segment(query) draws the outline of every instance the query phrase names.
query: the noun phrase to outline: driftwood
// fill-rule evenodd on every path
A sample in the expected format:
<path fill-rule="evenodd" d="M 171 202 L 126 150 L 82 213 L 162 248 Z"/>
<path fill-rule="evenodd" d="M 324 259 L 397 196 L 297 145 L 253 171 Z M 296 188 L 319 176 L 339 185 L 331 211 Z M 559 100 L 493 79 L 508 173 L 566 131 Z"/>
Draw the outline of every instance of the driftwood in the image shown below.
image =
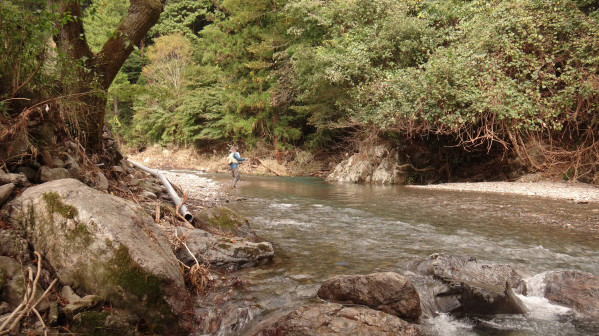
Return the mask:
<path fill-rule="evenodd" d="M 160 180 L 167 190 L 167 192 L 174 203 L 178 210 L 177 213 L 180 213 L 184 218 L 189 223 L 193 222 L 193 215 L 188 211 L 186 206 L 183 203 L 169 181 L 166 178 L 159 170 L 155 169 L 151 169 L 137 162 L 130 159 L 127 159 L 132 165 L 138 168 L 155 176 Z"/>

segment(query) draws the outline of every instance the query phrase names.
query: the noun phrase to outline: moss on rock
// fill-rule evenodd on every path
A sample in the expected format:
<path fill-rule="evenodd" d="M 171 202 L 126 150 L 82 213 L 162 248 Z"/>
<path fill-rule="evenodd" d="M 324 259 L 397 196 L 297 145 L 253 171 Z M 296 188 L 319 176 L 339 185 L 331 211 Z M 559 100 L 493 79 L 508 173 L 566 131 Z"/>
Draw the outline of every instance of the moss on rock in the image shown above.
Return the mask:
<path fill-rule="evenodd" d="M 61 201 L 59 193 L 53 192 L 48 192 L 43 194 L 43 198 L 46 203 L 48 211 L 52 214 L 54 213 L 58 213 L 67 219 L 73 219 L 78 213 L 76 208 Z"/>

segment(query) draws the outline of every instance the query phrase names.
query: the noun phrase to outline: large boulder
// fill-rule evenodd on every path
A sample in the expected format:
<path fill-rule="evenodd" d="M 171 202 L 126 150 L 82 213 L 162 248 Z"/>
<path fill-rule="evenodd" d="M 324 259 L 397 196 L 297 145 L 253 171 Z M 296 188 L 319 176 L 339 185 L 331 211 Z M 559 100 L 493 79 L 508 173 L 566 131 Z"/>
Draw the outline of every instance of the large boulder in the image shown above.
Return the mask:
<path fill-rule="evenodd" d="M 297 308 L 274 323 L 258 332 L 255 336 L 277 336 L 281 335 L 306 336 L 327 335 L 331 336 L 338 335 L 359 335 L 364 336 L 373 335 L 414 336 L 421 335 L 419 328 L 395 316 L 383 312 L 360 306 L 346 307 L 342 305 L 333 303 L 307 305 Z"/>
<path fill-rule="evenodd" d="M 525 306 L 514 292 L 523 292 L 525 287 L 522 275 L 509 265 L 499 265 L 478 263 L 475 258 L 464 256 L 458 256 L 438 254 L 433 254 L 427 258 L 414 264 L 413 267 L 415 272 L 426 279 L 415 277 L 414 280 L 421 294 L 420 299 L 426 301 L 424 306 L 429 306 L 432 311 L 441 313 L 490 315 L 499 314 L 522 314 L 527 312 Z M 423 293 L 431 297 L 424 298 Z"/>
<path fill-rule="evenodd" d="M 348 275 L 336 276 L 324 282 L 318 292 L 318 297 L 328 301 L 343 303 L 359 304 L 397 316 L 409 320 L 417 320 L 421 313 L 420 304 L 420 300 L 415 288 L 410 279 L 399 274 L 391 272 L 382 272 L 368 275 Z"/>
<path fill-rule="evenodd" d="M 340 182 L 367 183 L 398 184 L 405 184 L 408 179 L 407 171 L 401 168 L 398 151 L 392 148 L 388 145 L 378 145 L 362 149 L 363 150 L 340 162 L 327 177 L 326 180 L 331 182 L 335 181 Z"/>
<path fill-rule="evenodd" d="M 261 265 L 271 262 L 274 256 L 274 251 L 272 245 L 267 242 L 252 242 L 242 238 L 229 238 L 212 235 L 211 233 L 197 229 L 190 230 L 179 227 L 178 232 L 179 237 L 184 241 L 188 248 L 181 246 L 177 248 L 176 253 L 180 260 L 189 265 L 195 262 L 194 259 L 187 250 L 187 248 L 193 253 L 194 257 L 200 261 L 210 263 L 211 267 L 233 270 Z"/>
<path fill-rule="evenodd" d="M 12 222 L 51 266 L 62 283 L 71 286 L 80 293 L 94 294 L 109 302 L 115 307 L 124 307 L 144 317 L 151 326 L 167 328 L 175 324 L 177 314 L 183 313 L 189 305 L 181 270 L 168 242 L 149 216 L 137 205 L 132 202 L 95 190 L 75 179 L 61 179 L 39 185 L 26 190 L 9 204 L 9 217 Z"/>
<path fill-rule="evenodd" d="M 592 274 L 572 270 L 566 271 L 551 272 L 546 274 L 544 281 L 545 286 L 544 295 L 549 301 L 571 308 L 578 312 L 599 320 L 599 277 Z"/>

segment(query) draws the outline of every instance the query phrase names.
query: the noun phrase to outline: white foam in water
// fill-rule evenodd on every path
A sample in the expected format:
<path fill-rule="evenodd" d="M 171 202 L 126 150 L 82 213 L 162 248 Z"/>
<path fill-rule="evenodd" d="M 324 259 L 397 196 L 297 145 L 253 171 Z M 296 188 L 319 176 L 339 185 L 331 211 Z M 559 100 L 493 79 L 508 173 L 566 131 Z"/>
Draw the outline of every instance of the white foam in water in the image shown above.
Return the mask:
<path fill-rule="evenodd" d="M 457 336 L 476 335 L 472 331 L 473 325 L 469 324 L 462 320 L 458 320 L 452 317 L 448 314 L 441 314 L 429 320 L 432 326 L 432 330 L 436 335 L 443 336 Z"/>
<path fill-rule="evenodd" d="M 546 286 L 544 280 L 547 273 L 541 273 L 529 278 L 524 279 L 527 287 L 528 296 L 516 294 L 523 302 L 529 311 L 529 315 L 534 318 L 546 320 L 554 320 L 557 316 L 567 314 L 571 312 L 570 308 L 565 307 L 554 304 L 544 297 L 545 289 Z"/>
<path fill-rule="evenodd" d="M 295 204 L 281 203 L 277 203 L 279 204 L 271 204 L 270 207 L 277 208 L 289 208 L 295 206 Z"/>

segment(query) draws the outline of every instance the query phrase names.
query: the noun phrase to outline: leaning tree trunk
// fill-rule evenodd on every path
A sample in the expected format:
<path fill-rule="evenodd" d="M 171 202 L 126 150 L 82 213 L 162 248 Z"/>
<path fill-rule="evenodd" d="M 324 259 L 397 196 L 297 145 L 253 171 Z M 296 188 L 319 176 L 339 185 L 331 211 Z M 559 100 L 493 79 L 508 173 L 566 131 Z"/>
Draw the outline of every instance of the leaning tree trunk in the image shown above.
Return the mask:
<path fill-rule="evenodd" d="M 55 39 L 59 49 L 74 64 L 80 61 L 85 67 L 78 69 L 77 83 L 65 83 L 64 93 L 72 95 L 81 103 L 77 114 L 79 135 L 84 142 L 87 149 L 93 152 L 100 148 L 101 136 L 103 130 L 106 105 L 106 92 L 123 64 L 134 49 L 142 40 L 146 33 L 157 21 L 163 9 L 163 3 L 159 0 L 130 0 L 130 6 L 127 15 L 111 36 L 104 44 L 101 50 L 96 55 L 92 52 L 86 40 L 81 17 L 81 8 L 78 0 L 49 0 L 49 4 L 62 14 L 69 15 L 72 19 L 61 25 Z"/>

